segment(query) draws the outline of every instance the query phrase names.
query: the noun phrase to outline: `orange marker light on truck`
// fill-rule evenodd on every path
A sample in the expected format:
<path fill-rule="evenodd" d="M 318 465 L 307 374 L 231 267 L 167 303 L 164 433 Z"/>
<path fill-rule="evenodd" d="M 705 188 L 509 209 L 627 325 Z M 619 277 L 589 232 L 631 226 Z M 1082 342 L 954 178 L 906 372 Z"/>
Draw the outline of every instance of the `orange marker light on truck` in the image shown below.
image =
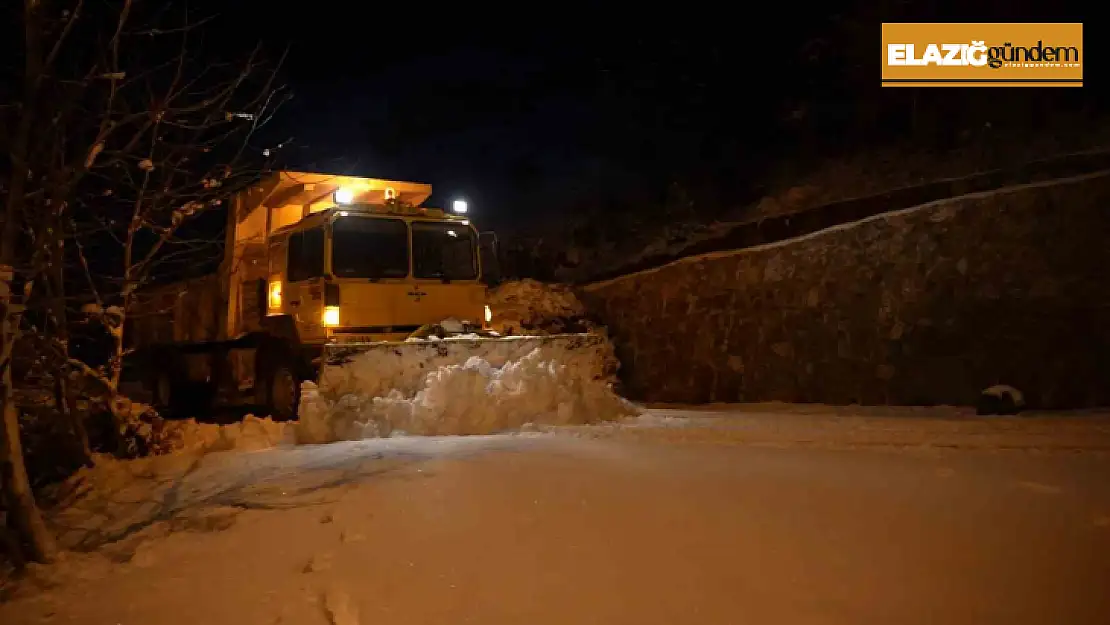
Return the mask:
<path fill-rule="evenodd" d="M 269 285 L 268 294 L 269 292 L 268 303 L 270 309 L 280 309 L 282 305 L 282 285 L 281 281 L 272 281 Z"/>
<path fill-rule="evenodd" d="M 340 325 L 340 302 L 341 304 L 339 285 L 330 281 L 325 283 L 324 290 L 324 306 L 322 318 L 322 325 L 325 327 L 335 327 Z"/>

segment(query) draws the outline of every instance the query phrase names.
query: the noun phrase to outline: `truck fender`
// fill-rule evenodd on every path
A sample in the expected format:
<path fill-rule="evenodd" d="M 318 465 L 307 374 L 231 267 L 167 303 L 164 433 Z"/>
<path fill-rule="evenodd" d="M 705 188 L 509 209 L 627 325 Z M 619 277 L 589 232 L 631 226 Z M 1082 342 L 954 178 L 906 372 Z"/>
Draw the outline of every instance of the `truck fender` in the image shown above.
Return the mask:
<path fill-rule="evenodd" d="M 290 345 L 296 346 L 301 344 L 298 330 L 295 321 L 291 315 L 272 315 L 264 318 L 261 325 L 263 333 L 271 337 L 283 339 Z"/>

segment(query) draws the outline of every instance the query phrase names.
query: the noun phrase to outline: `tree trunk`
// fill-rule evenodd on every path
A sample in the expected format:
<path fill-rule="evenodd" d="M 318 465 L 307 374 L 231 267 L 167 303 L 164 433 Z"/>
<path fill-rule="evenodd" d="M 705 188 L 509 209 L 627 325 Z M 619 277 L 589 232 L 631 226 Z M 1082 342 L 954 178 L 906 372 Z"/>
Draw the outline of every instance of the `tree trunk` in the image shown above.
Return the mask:
<path fill-rule="evenodd" d="M 56 554 L 56 545 L 53 537 L 47 528 L 35 501 L 24 464 L 18 424 L 18 412 L 12 397 L 10 383 L 10 372 L 5 372 L 2 392 L 3 412 L 3 426 L 0 430 L 0 480 L 8 513 L 12 518 L 20 539 L 29 547 L 29 559 L 44 563 L 52 562 Z"/>
<path fill-rule="evenodd" d="M 3 493 L 6 508 L 21 539 L 29 548 L 29 559 L 44 563 L 52 561 L 56 554 L 56 546 L 36 504 L 25 467 L 18 422 L 18 412 L 13 395 L 11 369 L 17 319 L 13 313 L 10 294 L 11 267 L 0 267 L 0 350 L 0 404 L 2 408 L 2 426 L 0 430 L 0 489 Z"/>
<path fill-rule="evenodd" d="M 52 331 L 56 339 L 65 349 L 64 357 L 69 357 L 69 328 L 65 294 L 64 257 L 63 246 L 66 229 L 61 216 L 65 203 L 60 191 L 64 186 L 64 182 L 56 177 L 52 181 L 53 192 L 50 207 L 58 211 L 48 218 L 53 222 L 47 232 L 51 237 L 47 259 L 47 275 L 48 317 Z M 82 463 L 87 466 L 92 466 L 92 452 L 83 416 L 76 408 L 76 401 L 70 392 L 69 381 L 65 376 L 66 366 L 61 366 L 55 373 L 55 405 L 69 426 L 74 438 L 76 450 Z"/>
<path fill-rule="evenodd" d="M 112 353 L 110 360 L 109 380 L 113 397 L 118 394 L 122 376 L 123 362 L 126 351 L 123 338 L 124 325 L 126 318 L 126 312 L 131 303 L 129 295 L 124 294 L 123 303 L 120 307 L 121 311 L 118 318 L 114 318 L 109 322 L 119 325 L 112 325 L 107 328 L 112 337 L 113 342 Z"/>
<path fill-rule="evenodd" d="M 128 445 L 127 432 L 134 427 L 134 418 L 130 412 L 122 413 L 120 408 L 130 405 L 126 402 L 120 402 L 119 388 L 121 379 L 124 350 L 123 339 L 123 322 L 125 317 L 121 314 L 120 318 L 111 320 L 105 319 L 105 325 L 112 337 L 113 343 L 112 354 L 109 361 L 108 384 L 108 404 L 113 422 L 113 432 L 115 437 L 117 453 Z M 127 303 L 128 299 L 125 293 L 123 302 Z M 116 321 L 120 322 L 118 326 L 110 325 Z"/>
<path fill-rule="evenodd" d="M 55 379 L 55 404 L 62 413 L 64 418 L 69 425 L 74 438 L 77 453 L 83 465 L 92 467 L 93 463 L 93 457 L 87 429 L 83 416 L 76 406 L 76 400 L 69 391 L 68 381 L 60 372 Z"/>
<path fill-rule="evenodd" d="M 11 144 L 7 148 L 11 168 L 8 183 L 5 217 L 0 236 L 0 263 L 6 266 L 12 264 L 17 229 L 16 219 L 22 206 L 29 169 L 27 161 L 34 115 L 42 68 L 40 8 L 38 0 L 24 0 L 24 32 L 25 36 L 24 59 L 24 98 L 20 105 L 19 114 Z"/>

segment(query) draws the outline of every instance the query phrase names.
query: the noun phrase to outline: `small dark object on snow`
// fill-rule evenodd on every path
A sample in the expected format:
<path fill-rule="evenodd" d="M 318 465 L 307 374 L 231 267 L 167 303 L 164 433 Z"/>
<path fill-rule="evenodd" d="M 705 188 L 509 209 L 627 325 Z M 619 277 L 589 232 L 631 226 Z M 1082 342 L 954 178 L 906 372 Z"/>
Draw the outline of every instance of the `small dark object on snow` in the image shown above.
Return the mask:
<path fill-rule="evenodd" d="M 996 385 L 981 391 L 976 411 L 977 415 L 1017 415 L 1025 406 L 1023 394 L 1016 388 L 1006 385 Z"/>

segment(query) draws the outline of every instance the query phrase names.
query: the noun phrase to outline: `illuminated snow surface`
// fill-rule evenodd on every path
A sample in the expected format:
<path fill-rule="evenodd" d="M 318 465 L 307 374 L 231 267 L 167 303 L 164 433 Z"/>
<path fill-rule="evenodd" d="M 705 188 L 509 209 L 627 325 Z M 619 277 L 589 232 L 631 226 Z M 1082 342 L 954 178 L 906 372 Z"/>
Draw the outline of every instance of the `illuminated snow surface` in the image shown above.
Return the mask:
<path fill-rule="evenodd" d="M 966 409 L 877 409 L 763 404 L 651 410 L 644 416 L 599 425 L 535 426 L 521 433 L 462 437 L 396 437 L 258 450 L 211 452 L 197 450 L 132 462 L 106 462 L 84 473 L 52 522 L 68 549 L 82 549 L 51 569 L 35 568 L 23 583 L 6 585 L 0 622 L 92 624 L 405 623 L 1106 623 L 1110 608 L 1110 414 L 1083 414 L 977 418 Z"/>
<path fill-rule="evenodd" d="M 394 347 L 383 343 L 352 357 L 345 365 L 326 368 L 318 384 L 303 384 L 296 438 L 300 441 L 314 443 L 382 437 L 403 434 L 431 436 L 436 435 L 485 434 L 516 430 L 528 424 L 577 425 L 616 419 L 637 413 L 637 409 L 612 391 L 613 348 L 603 336 L 590 340 L 583 336 L 545 337 L 514 337 L 492 340 L 449 340 Z"/>

